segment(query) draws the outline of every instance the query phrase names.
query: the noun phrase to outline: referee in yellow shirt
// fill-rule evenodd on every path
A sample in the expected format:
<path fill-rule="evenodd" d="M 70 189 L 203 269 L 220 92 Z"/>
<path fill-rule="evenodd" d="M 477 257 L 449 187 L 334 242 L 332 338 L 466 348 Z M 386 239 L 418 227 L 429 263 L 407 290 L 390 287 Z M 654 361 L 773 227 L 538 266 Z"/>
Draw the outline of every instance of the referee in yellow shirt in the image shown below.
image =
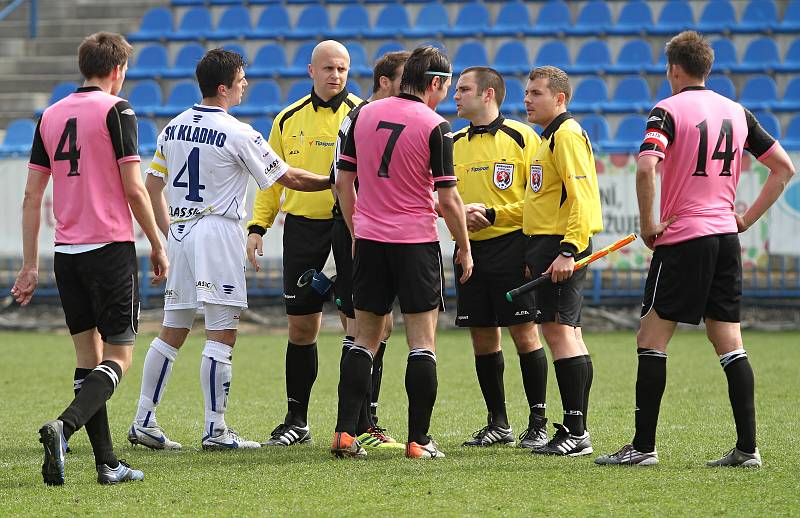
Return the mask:
<path fill-rule="evenodd" d="M 525 282 L 524 255 L 528 238 L 517 223 L 494 224 L 505 211 L 520 212 L 523 204 L 531 161 L 540 143 L 538 135 L 526 124 L 505 118 L 499 113 L 505 94 L 505 83 L 499 72 L 487 67 L 469 67 L 460 74 L 454 97 L 459 117 L 470 120 L 470 126 L 454 134 L 454 163 L 459 192 L 465 204 L 475 265 L 472 277 L 464 284 L 457 283 L 457 326 L 470 328 L 478 380 L 488 411 L 488 423 L 463 446 L 485 446 L 515 443 L 515 437 L 507 417 L 503 379 L 504 359 L 501 347 L 501 327 L 507 327 L 517 349 L 526 394 L 531 411 L 527 430 L 520 435 L 520 447 L 532 448 L 542 446 L 547 442 L 545 410 L 547 374 L 547 359 L 538 336 L 532 295 L 521 297 L 510 304 L 504 298 L 504 292 Z M 461 275 L 460 266 L 455 264 L 457 278 Z"/>
<path fill-rule="evenodd" d="M 544 66 L 532 69 L 525 90 L 525 104 L 529 122 L 543 126 L 542 142 L 531 164 L 522 217 L 523 232 L 530 236 L 526 256 L 526 262 L 534 278 L 549 272 L 553 281 L 536 290 L 535 296 L 538 320 L 544 337 L 551 351 L 564 412 L 563 424 L 556 424 L 556 433 L 546 445 L 532 451 L 537 454 L 580 456 L 592 453 L 591 440 L 585 426 L 592 375 L 591 359 L 578 331 L 580 319 L 586 268 L 573 274 L 575 262 L 591 253 L 592 248 L 591 237 L 603 228 L 598 182 L 591 144 L 586 133 L 566 109 L 572 93 L 568 75 L 558 67 Z M 518 212 L 514 220 L 519 221 Z"/>
<path fill-rule="evenodd" d="M 281 208 L 286 214 L 283 241 L 283 271 L 284 297 L 288 319 L 288 343 L 286 355 L 286 383 L 288 411 L 283 422 L 276 427 L 264 446 L 287 446 L 310 441 L 311 437 L 307 417 L 311 389 L 316 378 L 318 366 L 316 342 L 321 322 L 321 314 L 324 298 L 307 283 L 297 282 L 303 273 L 311 269 L 321 271 L 331 251 L 332 208 L 334 201 L 331 191 L 309 193 L 290 190 L 277 185 L 256 195 L 253 218 L 248 224 L 248 257 L 252 260 L 257 252 L 261 256 L 263 243 L 262 237 Z M 314 48 L 308 70 L 313 82 L 311 93 L 287 107 L 276 116 L 269 138 L 269 145 L 291 166 L 301 168 L 328 177 L 333 159 L 336 139 L 342 121 L 349 111 L 361 103 L 361 99 L 347 91 L 346 85 L 350 61 L 346 48 L 338 42 L 329 40 L 320 43 Z M 285 199 L 281 207 L 280 199 L 285 192 Z"/>

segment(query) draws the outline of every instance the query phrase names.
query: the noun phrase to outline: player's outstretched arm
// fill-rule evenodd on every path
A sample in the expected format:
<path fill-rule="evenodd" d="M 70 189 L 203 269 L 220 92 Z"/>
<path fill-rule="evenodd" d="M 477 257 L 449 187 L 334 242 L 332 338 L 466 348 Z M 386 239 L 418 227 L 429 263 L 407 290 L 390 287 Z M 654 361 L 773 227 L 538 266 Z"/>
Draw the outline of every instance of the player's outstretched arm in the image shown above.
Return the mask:
<path fill-rule="evenodd" d="M 456 256 L 456 263 L 461 265 L 463 273 L 459 280 L 462 284 L 466 282 L 471 275 L 473 266 L 470 243 L 468 237 L 464 206 L 460 196 L 456 187 L 440 187 L 437 189 L 439 206 L 442 215 L 449 230 L 454 237 L 459 249 Z"/>
<path fill-rule="evenodd" d="M 121 177 L 127 200 L 134 217 L 142 229 L 151 245 L 151 252 L 150 256 L 154 276 L 150 283 L 155 285 L 166 279 L 168 268 L 168 261 L 164 247 L 160 239 L 150 199 L 141 177 L 139 162 L 127 162 L 120 165 Z"/>
<path fill-rule="evenodd" d="M 29 303 L 38 284 L 38 239 L 41 220 L 41 208 L 43 195 L 50 178 L 49 174 L 29 169 L 22 209 L 23 264 L 17 276 L 11 292 L 17 302 L 24 307 Z"/>
<path fill-rule="evenodd" d="M 326 190 L 331 188 L 329 176 L 323 176 L 298 168 L 290 167 L 283 176 L 276 181 L 285 187 L 298 191 L 305 191 L 309 192 Z"/>
<path fill-rule="evenodd" d="M 759 159 L 769 170 L 769 174 L 757 198 L 743 215 L 735 214 L 739 232 L 744 232 L 754 224 L 774 203 L 779 197 L 795 173 L 795 168 L 789 156 L 779 143 L 775 143 L 776 149 L 763 159 Z"/>
<path fill-rule="evenodd" d="M 153 210 L 157 226 L 165 237 L 167 237 L 169 228 L 169 213 L 166 201 L 163 192 L 165 185 L 164 179 L 148 174 L 145 181 L 145 186 L 149 196 Z"/>

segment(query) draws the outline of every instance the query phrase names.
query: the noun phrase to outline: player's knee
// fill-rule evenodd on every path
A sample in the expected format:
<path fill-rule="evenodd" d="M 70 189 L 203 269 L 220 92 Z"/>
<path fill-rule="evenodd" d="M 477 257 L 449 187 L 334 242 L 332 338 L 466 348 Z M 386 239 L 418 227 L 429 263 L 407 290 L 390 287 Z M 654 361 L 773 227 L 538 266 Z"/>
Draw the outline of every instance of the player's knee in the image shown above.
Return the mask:
<path fill-rule="evenodd" d="M 205 321 L 206 335 L 209 340 L 220 342 L 230 346 L 234 345 L 236 339 L 238 326 L 242 309 L 241 307 L 213 304 L 205 304 Z"/>
<path fill-rule="evenodd" d="M 293 343 L 300 345 L 310 344 L 316 342 L 317 337 L 320 325 L 320 314 L 313 314 L 309 315 L 289 316 L 289 340 Z"/>

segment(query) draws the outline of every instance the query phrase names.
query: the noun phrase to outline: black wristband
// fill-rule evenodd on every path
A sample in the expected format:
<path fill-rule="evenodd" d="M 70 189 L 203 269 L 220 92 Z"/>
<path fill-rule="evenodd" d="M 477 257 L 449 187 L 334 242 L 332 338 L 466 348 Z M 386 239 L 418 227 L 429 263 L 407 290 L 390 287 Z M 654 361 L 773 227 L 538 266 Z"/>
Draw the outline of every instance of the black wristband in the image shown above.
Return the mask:
<path fill-rule="evenodd" d="M 563 242 L 561 242 L 559 249 L 559 253 L 563 252 L 570 253 L 574 257 L 577 255 L 578 251 L 576 246 L 571 243 Z"/>
<path fill-rule="evenodd" d="M 261 236 L 264 236 L 266 232 L 265 228 L 258 225 L 252 225 L 248 227 L 248 234 L 257 234 Z"/>
<path fill-rule="evenodd" d="M 496 217 L 496 213 L 495 209 L 486 207 L 485 212 L 485 216 L 488 221 L 493 225 L 495 222 Z"/>

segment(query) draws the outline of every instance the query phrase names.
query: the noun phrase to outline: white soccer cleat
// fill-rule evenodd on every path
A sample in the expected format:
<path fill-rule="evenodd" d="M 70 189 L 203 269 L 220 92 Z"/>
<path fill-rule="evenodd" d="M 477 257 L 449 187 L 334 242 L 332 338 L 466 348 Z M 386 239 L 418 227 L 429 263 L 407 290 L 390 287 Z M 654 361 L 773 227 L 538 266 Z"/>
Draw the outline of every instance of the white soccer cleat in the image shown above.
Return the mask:
<path fill-rule="evenodd" d="M 246 440 L 238 436 L 237 432 L 227 427 L 225 430 L 213 436 L 208 435 L 203 438 L 201 447 L 205 450 L 218 450 L 241 449 L 252 449 L 261 448 L 260 442 Z"/>
<path fill-rule="evenodd" d="M 164 433 L 161 427 L 157 426 L 151 427 L 140 426 L 134 422 L 128 432 L 128 440 L 133 445 L 141 445 L 154 450 L 179 450 L 183 447 L 180 443 L 170 440 Z"/>
<path fill-rule="evenodd" d="M 709 461 L 705 464 L 709 467 L 732 467 L 755 468 L 763 466 L 760 454 L 757 448 L 754 453 L 746 453 L 741 451 L 736 448 L 729 450 L 721 459 Z"/>

